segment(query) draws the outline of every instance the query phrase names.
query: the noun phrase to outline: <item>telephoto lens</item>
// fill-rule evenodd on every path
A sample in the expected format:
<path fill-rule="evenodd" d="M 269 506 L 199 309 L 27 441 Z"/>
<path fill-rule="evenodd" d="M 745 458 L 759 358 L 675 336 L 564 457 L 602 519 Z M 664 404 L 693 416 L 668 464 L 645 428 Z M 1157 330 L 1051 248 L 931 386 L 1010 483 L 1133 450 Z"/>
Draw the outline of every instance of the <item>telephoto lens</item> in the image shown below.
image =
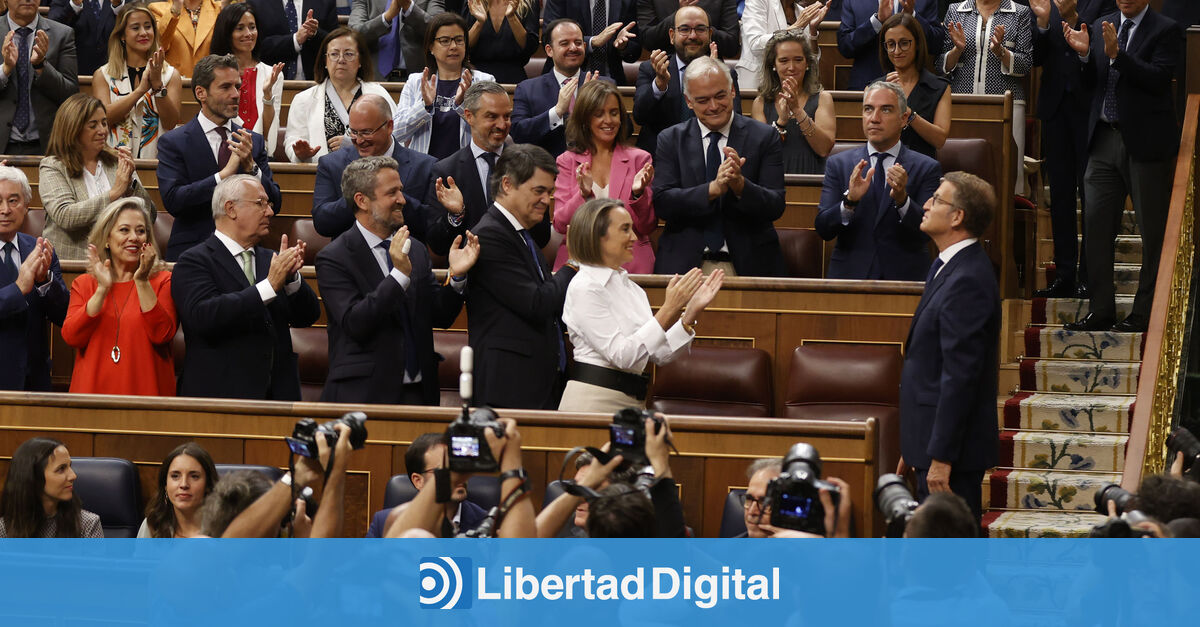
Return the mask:
<path fill-rule="evenodd" d="M 883 475 L 878 479 L 874 494 L 876 506 L 883 516 L 886 524 L 886 537 L 894 538 L 903 537 L 908 522 L 919 505 L 911 493 L 905 480 L 900 475 L 888 473 Z"/>
<path fill-rule="evenodd" d="M 1113 483 L 1105 483 L 1095 492 L 1095 498 L 1096 512 L 1105 515 L 1109 515 L 1108 506 L 1109 501 L 1116 503 L 1116 514 L 1119 516 L 1128 510 L 1135 495 L 1122 488 L 1117 484 Z"/>

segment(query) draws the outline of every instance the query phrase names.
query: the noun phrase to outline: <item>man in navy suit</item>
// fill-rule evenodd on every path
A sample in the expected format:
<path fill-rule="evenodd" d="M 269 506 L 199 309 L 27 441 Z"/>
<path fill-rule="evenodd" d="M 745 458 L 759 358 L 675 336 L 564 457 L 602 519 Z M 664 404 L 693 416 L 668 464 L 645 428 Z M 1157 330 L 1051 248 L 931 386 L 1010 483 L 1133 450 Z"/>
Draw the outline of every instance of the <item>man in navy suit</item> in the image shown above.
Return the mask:
<path fill-rule="evenodd" d="M 406 451 L 405 460 L 406 471 L 416 492 L 420 491 L 428 481 L 433 480 L 433 471 L 445 467 L 446 449 L 443 433 L 427 433 L 415 438 Z M 476 528 L 487 517 L 487 511 L 469 500 L 465 478 L 461 483 L 452 486 L 450 500 L 445 503 L 440 525 L 441 537 L 454 537 L 459 533 Z M 394 509 L 405 507 L 404 502 L 394 508 L 383 509 L 373 515 L 366 537 L 371 538 L 380 538 L 385 536 L 387 518 Z"/>
<path fill-rule="evenodd" d="M 998 288 L 991 261 L 978 240 L 988 227 L 997 204 L 994 190 L 986 181 L 965 172 L 949 172 L 933 196 L 925 204 L 921 227 L 937 246 L 940 254 L 929 271 L 924 292 L 913 316 L 906 345 L 900 397 L 901 447 L 900 475 L 908 466 L 916 470 L 918 500 L 923 500 L 931 492 L 952 492 L 963 497 L 978 520 L 982 516 L 982 475 L 998 461 L 998 435 L 996 404 L 1001 313 Z"/>
<path fill-rule="evenodd" d="M 597 16 L 593 0 L 546 0 L 542 21 L 548 25 L 561 18 L 567 18 L 576 22 L 582 29 L 587 55 L 584 67 L 585 71 L 595 71 L 613 80 L 619 85 L 626 85 L 623 62 L 634 63 L 640 58 L 642 48 L 637 39 L 636 21 L 636 6 L 634 0 L 603 0 L 602 9 Z M 550 72 L 553 63 L 548 59 L 543 72 Z M 543 41 L 551 41 L 550 31 L 543 32 Z"/>
<path fill-rule="evenodd" d="M 345 197 L 356 205 L 355 223 L 320 252 L 316 261 L 317 279 L 328 316 L 329 368 L 321 400 L 327 402 L 377 403 L 416 405 L 438 405 L 439 391 L 432 327 L 451 327 L 462 308 L 466 274 L 478 257 L 479 241 L 468 232 L 466 247 L 453 246 L 449 256 L 450 286 L 440 284 L 433 275 L 428 251 L 404 226 L 404 189 L 394 158 L 373 155 L 350 163 L 341 178 Z"/>
<path fill-rule="evenodd" d="M 333 239 L 348 229 L 355 223 L 355 212 L 343 194 L 342 185 L 343 172 L 350 163 L 358 159 L 375 156 L 391 156 L 396 163 L 406 198 L 404 222 L 410 226 L 411 234 L 418 239 L 425 240 L 425 216 L 421 202 L 427 195 L 432 168 L 436 161 L 433 157 L 401 146 L 391 136 L 393 126 L 390 103 L 380 95 L 365 94 L 351 106 L 347 131 L 351 139 L 338 150 L 319 158 L 313 194 L 312 216 L 317 233 Z"/>
<path fill-rule="evenodd" d="M 249 174 L 259 178 L 273 207 L 278 210 L 282 201 L 279 187 L 273 180 L 262 136 L 230 122 L 237 115 L 241 77 L 236 58 L 232 55 L 220 56 L 210 55 L 197 62 L 192 78 L 193 92 L 201 106 L 199 115 L 182 127 L 165 133 L 159 140 L 157 174 L 164 206 L 175 219 L 165 255 L 168 261 L 177 260 L 184 251 L 206 240 L 214 231 L 212 206 L 213 190 L 220 181 L 239 173 Z"/>
<path fill-rule="evenodd" d="M 321 43 L 329 33 L 339 27 L 336 3 L 332 0 L 249 0 L 256 13 L 259 42 L 258 54 L 265 64 L 284 63 L 284 78 L 288 80 L 299 80 L 312 79 L 315 63 L 324 63 L 325 59 L 316 59 Z M 370 62 L 365 59 L 361 63 L 365 64 Z"/>
<path fill-rule="evenodd" d="M 1078 54 L 1066 43 L 1061 26 L 1064 21 L 1074 27 L 1079 23 L 1089 23 L 1114 10 L 1114 0 L 1080 0 L 1073 4 L 1074 10 L 1063 16 L 1055 0 L 1032 0 L 1030 6 L 1036 20 L 1034 62 L 1042 68 L 1037 115 L 1042 122 L 1042 147 L 1050 189 L 1051 218 L 1054 247 L 1055 281 L 1046 288 L 1037 291 L 1035 296 L 1063 298 L 1075 296 L 1086 298 L 1086 256 L 1079 260 L 1077 230 L 1077 192 L 1084 207 L 1083 182 L 1087 161 L 1088 118 L 1081 114 L 1089 108 L 1092 97 L 1091 90 L 1084 85 L 1079 68 Z"/>
<path fill-rule="evenodd" d="M 869 143 L 865 147 L 841 152 L 827 159 L 821 200 L 814 227 L 824 240 L 838 239 L 825 278 L 923 281 L 930 262 L 928 238 L 920 228 L 922 217 L 921 208 L 937 187 L 941 174 L 939 162 L 902 146 L 899 136 L 911 115 L 903 89 L 893 83 L 875 82 L 864 91 L 863 128 Z"/>
<path fill-rule="evenodd" d="M 1176 119 L 1171 81 L 1182 56 L 1183 36 L 1176 23 L 1149 8 L 1149 0 L 1118 0 L 1119 12 L 1106 15 L 1078 31 L 1063 25 L 1067 41 L 1083 63 L 1083 80 L 1094 89 L 1089 120 L 1089 160 L 1084 181 L 1086 198 L 1085 243 L 1091 296 L 1088 315 L 1066 327 L 1078 331 L 1146 332 L 1148 325 L 1181 133 Z M 1142 240 L 1142 260 L 1137 291 L 1130 316 L 1115 325 L 1114 244 L 1127 196 L 1132 200 Z"/>
<path fill-rule="evenodd" d="M 733 112 L 734 82 L 726 64 L 705 55 L 689 64 L 684 74 L 684 93 L 697 119 L 679 123 L 659 134 L 655 156 L 656 175 L 653 182 L 655 212 L 666 224 L 658 245 L 654 272 L 662 274 L 683 273 L 700 266 L 707 273 L 718 266 L 730 275 L 753 276 L 783 276 L 785 271 L 781 248 L 773 223 L 785 210 L 785 197 L 782 146 L 778 133 L 769 126 Z"/>
<path fill-rule="evenodd" d="M 478 405 L 535 409 L 556 409 L 561 395 L 566 356 L 560 320 L 567 288 L 577 269 L 569 263 L 552 275 L 549 264 L 534 242 L 530 230 L 545 220 L 557 174 L 555 159 L 540 146 L 516 145 L 506 148 L 490 178 L 494 203 L 474 228 L 481 247 L 479 260 L 469 274 L 470 287 L 467 299 L 469 342 L 474 351 L 475 400 Z"/>
<path fill-rule="evenodd" d="M 51 391 L 51 374 L 46 325 L 49 321 L 61 326 L 66 314 L 69 294 L 62 278 L 58 260 L 49 241 L 19 232 L 27 214 L 27 208 L 32 195 L 26 176 L 19 169 L 0 165 L 0 352 L 4 355 L 5 367 L 0 368 L 0 390 Z"/>
<path fill-rule="evenodd" d="M 90 76 L 108 61 L 108 39 L 114 28 L 117 13 L 124 4 L 124 0 L 51 0 L 50 4 L 49 19 L 72 28 L 75 32 L 76 51 L 78 62 L 78 71 L 80 76 Z"/>
<path fill-rule="evenodd" d="M 935 51 L 941 50 L 946 33 L 938 14 L 938 3 L 934 0 L 845 0 L 842 6 L 841 19 L 837 37 L 838 49 L 843 56 L 853 60 L 847 89 L 859 90 L 883 75 L 879 54 L 879 34 L 885 21 L 896 13 L 908 12 L 920 23 L 925 36 L 928 50 Z"/>
<path fill-rule="evenodd" d="M 298 274 L 304 260 L 304 242 L 289 247 L 284 235 L 278 253 L 258 245 L 267 234 L 272 213 L 267 194 L 258 178 L 240 173 L 223 180 L 214 190 L 212 208 L 216 230 L 207 240 L 185 252 L 173 268 L 172 293 L 185 336 L 186 352 L 178 384 L 179 396 L 212 397 L 297 401 L 301 399 L 297 357 L 291 348 L 290 327 L 310 327 L 320 316 L 320 304 L 314 292 Z"/>

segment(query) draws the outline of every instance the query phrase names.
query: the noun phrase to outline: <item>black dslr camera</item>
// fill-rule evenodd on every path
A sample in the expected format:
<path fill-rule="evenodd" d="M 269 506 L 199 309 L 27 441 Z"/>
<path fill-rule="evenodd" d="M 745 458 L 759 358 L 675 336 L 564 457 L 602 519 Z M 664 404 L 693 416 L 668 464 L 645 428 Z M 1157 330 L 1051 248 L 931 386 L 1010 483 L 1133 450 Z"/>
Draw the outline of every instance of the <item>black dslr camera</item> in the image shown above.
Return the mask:
<path fill-rule="evenodd" d="M 1120 538 L 1151 537 L 1153 533 L 1133 526 L 1149 518 L 1139 510 L 1131 509 L 1135 495 L 1113 483 L 1106 483 L 1095 492 L 1095 512 L 1108 515 L 1108 502 L 1113 502 L 1116 506 L 1117 517 L 1096 526 L 1089 532 L 1089 537 L 1098 538 Z"/>
<path fill-rule="evenodd" d="M 337 419 L 318 425 L 314 420 L 306 418 L 298 421 L 294 428 L 292 436 L 285 439 L 292 453 L 314 459 L 318 458 L 317 437 L 323 436 L 331 449 L 335 447 L 339 436 L 334 428 L 338 424 L 345 424 L 350 428 L 349 439 L 352 448 L 356 450 L 364 448 L 367 437 L 367 431 L 365 425 L 367 418 L 366 414 L 362 412 L 350 412 Z"/>
<path fill-rule="evenodd" d="M 654 433 L 658 434 L 663 427 L 663 420 L 650 410 L 629 407 L 621 410 L 613 414 L 613 421 L 610 427 L 610 456 L 622 455 L 624 462 L 636 468 L 643 467 L 649 463 L 645 450 L 646 433 L 644 424 L 647 419 L 653 420 L 655 427 Z"/>
<path fill-rule="evenodd" d="M 797 443 L 790 448 L 782 463 L 783 472 L 768 484 L 766 500 L 771 509 L 770 524 L 777 527 L 822 535 L 826 535 L 825 520 L 825 510 L 819 498 L 820 489 L 828 490 L 835 510 L 840 500 L 840 490 L 836 485 L 820 480 L 822 464 L 818 451 L 811 445 L 804 443 Z"/>
<path fill-rule="evenodd" d="M 499 463 L 494 457 L 485 437 L 486 430 L 490 429 L 498 439 L 505 436 L 505 426 L 499 422 L 497 414 L 489 407 L 481 407 L 469 412 L 465 408 L 459 418 L 449 425 L 445 434 L 449 452 L 449 470 L 462 473 L 491 473 L 499 470 Z"/>
<path fill-rule="evenodd" d="M 889 473 L 883 475 L 878 479 L 874 494 L 874 500 L 879 511 L 883 514 L 886 525 L 885 537 L 894 538 L 903 537 L 907 524 L 911 519 L 919 505 L 910 491 L 906 482 L 901 476 Z"/>
<path fill-rule="evenodd" d="M 1194 481 L 1200 482 L 1200 463 L 1196 463 L 1200 458 L 1200 442 L 1186 427 L 1178 427 L 1169 435 L 1166 443 L 1169 453 L 1166 461 L 1168 467 L 1173 463 L 1178 452 L 1182 452 L 1184 456 L 1184 462 L 1183 474 L 1185 478 Z"/>

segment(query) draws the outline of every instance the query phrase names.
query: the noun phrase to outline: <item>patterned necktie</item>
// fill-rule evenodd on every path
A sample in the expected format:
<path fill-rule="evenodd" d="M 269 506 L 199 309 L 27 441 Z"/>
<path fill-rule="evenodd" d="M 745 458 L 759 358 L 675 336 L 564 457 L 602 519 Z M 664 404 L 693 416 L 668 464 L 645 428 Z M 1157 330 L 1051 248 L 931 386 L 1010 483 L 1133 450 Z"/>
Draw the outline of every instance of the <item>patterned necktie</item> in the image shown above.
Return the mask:
<path fill-rule="evenodd" d="M 706 181 L 714 181 L 717 177 L 719 168 L 723 160 L 721 154 L 719 142 L 723 136 L 719 131 L 710 131 L 707 136 L 710 141 L 705 155 L 706 169 Z M 704 239 L 707 249 L 711 252 L 717 252 L 721 250 L 724 244 L 722 217 L 719 210 L 714 215 L 705 231 Z"/>
<path fill-rule="evenodd" d="M 568 116 L 572 112 L 574 107 L 577 93 L 580 86 L 577 83 L 576 86 L 575 93 L 572 93 L 569 101 L 568 110 Z M 565 88 L 570 80 L 569 78 L 563 80 L 562 85 Z M 581 82 L 584 77 L 581 72 L 577 76 Z"/>
<path fill-rule="evenodd" d="M 592 5 L 592 17 L 591 34 L 596 35 L 600 33 L 607 27 L 608 23 L 606 17 L 606 0 L 593 0 Z M 604 47 L 596 48 L 587 57 L 588 71 L 599 71 L 605 74 L 604 69 L 605 64 L 604 62 L 607 55 L 607 46 L 614 44 L 615 34 Z"/>
<path fill-rule="evenodd" d="M 8 285 L 15 282 L 19 274 L 19 270 L 17 262 L 17 252 L 14 243 L 10 241 L 4 244 L 0 257 L 0 287 Z"/>
<path fill-rule="evenodd" d="M 285 0 L 285 14 L 290 32 L 294 33 L 298 31 L 299 25 L 298 15 L 294 0 Z M 295 80 L 297 72 L 297 61 L 298 55 L 285 63 L 284 72 L 284 78 L 287 80 Z"/>
<path fill-rule="evenodd" d="M 542 257 L 530 233 L 527 229 L 521 229 L 520 233 L 526 244 L 538 273 L 539 277 L 544 281 L 546 277 L 542 265 Z M 555 318 L 554 323 L 557 342 L 558 356 L 557 366 L 559 371 L 565 371 L 566 360 L 565 349 L 559 320 Z"/>
<path fill-rule="evenodd" d="M 1120 74 L 1114 65 L 1109 65 L 1103 108 L 1104 117 L 1111 123 L 1119 123 L 1119 115 L 1117 110 L 1116 89 Z M 1120 27 L 1118 37 L 1118 46 L 1120 51 L 1124 51 L 1128 45 L 1129 32 L 1133 25 L 1133 21 L 1125 18 Z"/>
<path fill-rule="evenodd" d="M 87 7 L 90 12 L 96 20 L 99 20 L 101 11 L 101 4 L 100 0 L 87 0 Z"/>
<path fill-rule="evenodd" d="M 937 274 L 944 264 L 943 261 L 939 255 L 932 264 L 929 271 L 925 282 L 927 285 L 933 281 Z"/>
<path fill-rule="evenodd" d="M 412 326 L 412 317 L 407 306 L 408 300 L 407 297 L 399 309 L 402 324 L 405 347 L 405 373 L 410 381 L 415 380 L 420 374 L 420 366 L 414 330 Z M 391 239 L 386 239 L 375 246 L 383 251 L 389 274 L 394 267 L 390 254 Z"/>
<path fill-rule="evenodd" d="M 242 261 L 242 269 L 250 285 L 255 285 L 255 273 L 253 265 L 253 250 L 245 250 L 238 254 Z"/>
<path fill-rule="evenodd" d="M 220 137 L 220 142 L 218 148 L 217 155 L 218 171 L 223 170 L 228 163 L 232 155 L 232 151 L 228 144 L 228 129 L 222 126 L 214 129 Z"/>
<path fill-rule="evenodd" d="M 494 170 L 498 155 L 492 152 L 486 152 L 479 156 L 487 163 L 487 168 L 483 180 L 483 185 L 486 199 L 489 205 L 492 203 L 492 198 L 490 184 L 490 174 Z"/>
<path fill-rule="evenodd" d="M 17 29 L 18 40 L 17 44 L 18 50 L 18 60 L 16 65 L 17 87 L 17 100 L 16 109 L 13 119 L 13 126 L 23 135 L 30 125 L 31 115 L 31 108 L 30 93 L 32 68 L 31 63 L 31 49 L 29 40 L 32 30 L 27 27 L 21 27 Z"/>

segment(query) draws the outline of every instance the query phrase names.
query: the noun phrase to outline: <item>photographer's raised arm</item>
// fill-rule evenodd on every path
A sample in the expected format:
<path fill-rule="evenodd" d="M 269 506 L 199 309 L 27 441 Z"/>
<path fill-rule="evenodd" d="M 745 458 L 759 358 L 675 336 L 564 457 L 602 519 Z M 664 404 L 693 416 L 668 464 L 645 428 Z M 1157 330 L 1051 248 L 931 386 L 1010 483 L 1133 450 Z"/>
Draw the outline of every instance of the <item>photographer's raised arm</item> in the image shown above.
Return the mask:
<path fill-rule="evenodd" d="M 390 515 L 383 538 L 397 538 L 410 529 L 421 529 L 429 532 L 437 536 L 441 519 L 444 509 L 437 501 L 437 487 L 440 481 L 448 481 L 452 484 L 458 481 L 452 476 L 457 474 L 444 469 L 440 469 L 434 472 L 433 480 L 427 481 L 414 498 L 397 514 Z"/>
<path fill-rule="evenodd" d="M 584 499 L 565 492 L 544 507 L 536 517 L 537 537 L 542 538 L 555 537 L 559 531 L 574 514 L 575 510 Z M 593 458 L 590 464 L 583 469 L 576 481 L 580 485 L 595 490 L 599 490 L 612 473 L 623 461 L 623 457 L 617 454 L 606 464 L 601 464 L 598 459 Z M 601 450 L 608 452 L 611 443 L 605 443 Z"/>
<path fill-rule="evenodd" d="M 255 538 L 274 537 L 277 533 L 282 519 L 288 512 L 292 503 L 292 489 L 289 475 L 284 479 L 276 482 L 269 490 L 233 519 L 222 534 L 221 538 Z"/>
<path fill-rule="evenodd" d="M 345 474 L 348 467 L 348 459 L 352 449 L 350 441 L 350 427 L 340 423 L 333 425 L 338 437 L 329 474 L 324 484 L 324 489 L 317 514 L 314 518 L 310 537 L 315 538 L 341 537 L 344 519 Z M 323 459 L 328 459 L 328 446 L 323 437 L 317 438 L 319 449 L 324 448 Z"/>
<path fill-rule="evenodd" d="M 668 443 L 671 438 L 669 424 L 664 414 L 658 413 L 657 416 L 662 419 L 661 429 L 656 425 L 654 420 L 647 418 L 645 422 L 645 447 L 646 455 L 655 473 L 656 482 L 650 489 L 651 500 L 655 510 L 657 537 L 687 537 L 686 527 L 681 504 L 678 497 L 678 488 L 672 477 L 669 462 L 669 452 Z"/>
<path fill-rule="evenodd" d="M 493 454 L 497 452 L 497 444 L 502 444 L 503 448 L 500 454 L 500 470 L 503 480 L 499 489 L 502 500 L 515 491 L 524 489 L 527 478 L 524 474 L 521 453 L 521 437 L 514 419 L 499 419 L 505 426 L 505 438 L 497 439 L 491 429 L 486 432 L 488 443 L 492 448 Z M 527 538 L 538 537 L 534 508 L 529 495 L 525 494 L 507 511 L 496 533 L 496 537 L 511 538 Z M 519 470 L 520 476 L 515 475 Z"/>

